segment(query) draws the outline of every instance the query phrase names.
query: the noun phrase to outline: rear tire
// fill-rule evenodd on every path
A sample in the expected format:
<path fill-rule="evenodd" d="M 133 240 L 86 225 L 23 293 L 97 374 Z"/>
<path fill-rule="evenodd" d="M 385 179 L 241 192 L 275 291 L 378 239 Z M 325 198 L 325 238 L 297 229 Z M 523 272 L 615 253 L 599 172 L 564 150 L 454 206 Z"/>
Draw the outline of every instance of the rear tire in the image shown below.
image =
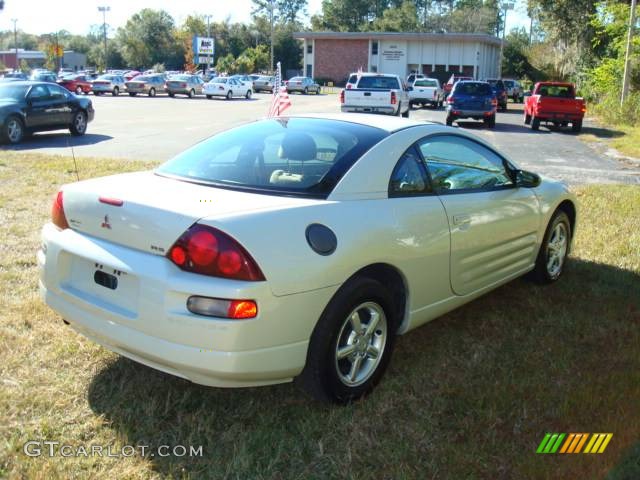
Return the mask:
<path fill-rule="evenodd" d="M 138 94 L 134 92 L 129 92 L 129 96 L 134 97 Z"/>
<path fill-rule="evenodd" d="M 154 97 L 156 96 L 156 92 L 155 88 L 152 87 L 149 91 L 148 96 L 150 97 Z"/>
<path fill-rule="evenodd" d="M 307 95 L 309 92 L 308 87 L 305 87 L 304 90 L 304 95 Z"/>
<path fill-rule="evenodd" d="M 405 118 L 409 118 L 410 114 L 410 110 L 409 108 L 405 111 L 407 112 L 402 113 L 402 117 Z"/>
<path fill-rule="evenodd" d="M 173 92 L 168 92 L 168 96 L 172 98 L 176 96 L 175 95 Z"/>
<path fill-rule="evenodd" d="M 524 118 L 524 124 L 526 125 L 530 125 L 531 123 L 532 118 L 531 115 L 525 113 Z"/>
<path fill-rule="evenodd" d="M 555 282 L 564 272 L 572 236 L 571 228 L 569 219 L 565 211 L 557 210 L 552 217 L 546 230 L 536 261 L 535 267 L 530 276 L 538 283 L 547 284 Z"/>
<path fill-rule="evenodd" d="M 580 121 L 573 122 L 572 125 L 572 131 L 576 133 L 580 133 L 582 129 L 582 120 L 578 120 Z"/>
<path fill-rule="evenodd" d="M 229 90 L 226 96 L 227 101 L 228 100 L 231 100 L 233 96 L 233 92 L 230 90 Z"/>
<path fill-rule="evenodd" d="M 453 122 L 456 119 L 452 116 L 448 115 L 446 118 L 446 125 L 448 126 L 452 126 Z"/>
<path fill-rule="evenodd" d="M 193 89 L 191 89 L 188 94 L 189 99 L 190 98 L 194 98 L 195 94 L 195 90 Z"/>
<path fill-rule="evenodd" d="M 212 95 L 206 95 L 206 98 L 210 100 L 211 98 L 212 100 Z"/>
<path fill-rule="evenodd" d="M 483 120 L 484 125 L 488 128 L 495 128 L 496 122 L 496 117 L 494 113 L 491 117 L 488 117 L 484 119 Z"/>
<path fill-rule="evenodd" d="M 537 131 L 539 130 L 540 126 L 540 119 L 539 119 L 534 116 L 532 116 L 531 121 L 531 126 L 532 130 Z"/>
<path fill-rule="evenodd" d="M 245 98 L 247 99 L 251 99 L 252 93 L 252 91 L 251 90 L 247 90 L 246 95 L 245 93 Z"/>
<path fill-rule="evenodd" d="M 115 86 L 112 92 L 112 96 L 118 96 L 119 94 L 119 87 Z"/>
<path fill-rule="evenodd" d="M 75 89 L 75 94 L 78 95 L 82 94 L 83 92 L 82 88 L 81 86 L 77 86 Z"/>
<path fill-rule="evenodd" d="M 6 141 L 10 144 L 15 145 L 21 142 L 25 135 L 24 125 L 21 119 L 14 115 L 7 118 L 2 129 L 2 135 Z"/>
<path fill-rule="evenodd" d="M 296 379 L 297 383 L 318 400 L 345 403 L 351 402 L 371 392 L 382 376 L 390 360 L 394 346 L 397 327 L 393 298 L 385 287 L 377 281 L 366 277 L 356 277 L 343 286 L 334 296 L 324 310 L 311 336 L 305 367 L 300 376 Z"/>

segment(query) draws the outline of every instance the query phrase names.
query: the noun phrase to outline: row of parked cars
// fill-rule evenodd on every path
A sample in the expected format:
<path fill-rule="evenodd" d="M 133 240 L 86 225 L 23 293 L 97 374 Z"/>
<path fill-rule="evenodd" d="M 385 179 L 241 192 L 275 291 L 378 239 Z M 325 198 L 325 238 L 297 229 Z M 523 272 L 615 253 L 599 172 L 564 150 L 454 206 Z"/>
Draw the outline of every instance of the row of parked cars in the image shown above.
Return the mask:
<path fill-rule="evenodd" d="M 198 95 L 204 95 L 208 98 L 219 97 L 230 99 L 234 97 L 250 98 L 253 93 L 262 92 L 273 92 L 275 77 L 265 75 L 234 75 L 230 77 L 177 72 L 163 73 L 128 71 L 112 71 L 102 75 L 95 75 L 88 72 L 71 73 L 59 77 L 54 72 L 37 71 L 29 79 L 37 81 L 55 82 L 77 95 L 92 93 L 96 95 L 110 94 L 116 96 L 125 93 L 131 96 L 146 95 L 153 97 L 160 93 L 166 93 L 171 97 L 182 95 L 192 98 Z M 288 92 L 310 93 L 319 94 L 322 88 L 313 79 L 306 77 L 295 77 L 283 83 Z M 11 79 L 28 79 L 20 73 Z"/>
<path fill-rule="evenodd" d="M 479 81 L 469 77 L 452 76 L 448 83 L 442 86 L 438 79 L 417 75 L 408 76 L 408 83 L 396 75 L 376 73 L 360 73 L 352 75 L 340 96 L 341 111 L 348 112 L 377 113 L 408 117 L 412 107 L 430 105 L 437 108 L 446 105 L 446 126 L 452 126 L 454 122 L 464 119 L 480 120 L 489 128 L 496 127 L 496 115 L 498 110 L 507 111 L 508 97 L 525 100 L 524 112 L 524 123 L 537 131 L 542 123 L 552 124 L 557 127 L 563 127 L 571 124 L 573 132 L 579 132 L 582 127 L 582 121 L 586 108 L 582 99 L 576 97 L 575 87 L 571 83 L 543 82 L 538 83 L 530 94 L 525 95 L 519 83 L 512 80 L 494 79 Z M 506 82 L 515 82 L 510 92 Z"/>

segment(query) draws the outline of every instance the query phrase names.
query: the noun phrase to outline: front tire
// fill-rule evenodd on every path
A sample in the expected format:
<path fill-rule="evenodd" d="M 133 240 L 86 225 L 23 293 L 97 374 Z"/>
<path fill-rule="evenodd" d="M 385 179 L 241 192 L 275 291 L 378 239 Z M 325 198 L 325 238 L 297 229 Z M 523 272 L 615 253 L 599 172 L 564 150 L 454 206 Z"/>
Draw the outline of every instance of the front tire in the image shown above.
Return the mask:
<path fill-rule="evenodd" d="M 11 144 L 15 145 L 21 142 L 25 135 L 24 126 L 21 119 L 16 116 L 10 116 L 6 121 L 4 125 L 3 132 L 3 137 Z"/>
<path fill-rule="evenodd" d="M 83 93 L 82 87 L 81 86 L 77 86 L 74 91 L 76 95 L 79 95 Z"/>
<path fill-rule="evenodd" d="M 571 225 L 568 216 L 564 211 L 557 210 L 550 221 L 546 231 L 537 257 L 535 267 L 531 274 L 535 281 L 542 284 L 547 284 L 555 282 L 561 276 L 564 271 L 567 257 L 572 236 Z"/>
<path fill-rule="evenodd" d="M 308 88 L 306 86 L 304 89 L 304 95 L 307 95 L 309 92 Z"/>
<path fill-rule="evenodd" d="M 580 133 L 582 129 L 582 120 L 578 120 L 580 121 L 573 122 L 572 125 L 572 131 L 576 133 Z"/>
<path fill-rule="evenodd" d="M 74 116 L 73 121 L 69 129 L 72 135 L 77 136 L 81 136 L 86 133 L 87 125 L 87 114 L 83 111 L 78 111 Z"/>
<path fill-rule="evenodd" d="M 539 130 L 540 126 L 540 119 L 539 119 L 534 116 L 532 116 L 531 121 L 531 126 L 532 130 L 537 131 Z"/>
<path fill-rule="evenodd" d="M 227 100 L 231 100 L 233 96 L 233 93 L 230 89 L 227 93 L 226 98 Z"/>
<path fill-rule="evenodd" d="M 115 86 L 112 92 L 112 96 L 118 96 L 119 94 L 119 87 Z"/>
<path fill-rule="evenodd" d="M 195 94 L 195 90 L 193 89 L 191 89 L 188 94 L 188 96 L 190 99 L 194 98 Z"/>
<path fill-rule="evenodd" d="M 531 123 L 532 118 L 530 114 L 525 113 L 524 118 L 524 124 L 526 125 L 530 125 Z"/>
<path fill-rule="evenodd" d="M 251 99 L 252 93 L 252 91 L 251 90 L 247 90 L 246 95 L 245 93 L 245 98 L 247 99 Z"/>
<path fill-rule="evenodd" d="M 348 283 L 337 292 L 325 309 L 314 330 L 310 341 L 306 364 L 301 376 L 297 379 L 303 388 L 318 400 L 345 403 L 353 401 L 369 393 L 381 378 L 389 362 L 394 345 L 397 322 L 394 315 L 393 300 L 387 289 L 377 281 L 366 277 L 357 277 Z"/>
<path fill-rule="evenodd" d="M 150 97 L 154 97 L 156 96 L 156 92 L 155 88 L 152 87 L 149 91 L 148 96 Z"/>
<path fill-rule="evenodd" d="M 134 97 L 138 94 L 135 92 L 129 92 L 129 96 Z"/>

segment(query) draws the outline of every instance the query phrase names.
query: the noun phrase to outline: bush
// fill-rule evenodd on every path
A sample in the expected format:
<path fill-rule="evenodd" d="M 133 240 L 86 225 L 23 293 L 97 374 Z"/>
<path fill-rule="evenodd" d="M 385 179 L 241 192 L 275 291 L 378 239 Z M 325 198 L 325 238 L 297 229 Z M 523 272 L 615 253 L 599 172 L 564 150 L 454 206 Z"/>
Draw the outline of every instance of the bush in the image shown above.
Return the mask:
<path fill-rule="evenodd" d="M 591 104 L 590 108 L 593 113 L 609 124 L 618 125 L 637 125 L 640 121 L 640 92 L 631 93 L 622 105 L 620 103 L 620 95 L 614 88 L 614 91 L 606 95 L 599 100 Z"/>

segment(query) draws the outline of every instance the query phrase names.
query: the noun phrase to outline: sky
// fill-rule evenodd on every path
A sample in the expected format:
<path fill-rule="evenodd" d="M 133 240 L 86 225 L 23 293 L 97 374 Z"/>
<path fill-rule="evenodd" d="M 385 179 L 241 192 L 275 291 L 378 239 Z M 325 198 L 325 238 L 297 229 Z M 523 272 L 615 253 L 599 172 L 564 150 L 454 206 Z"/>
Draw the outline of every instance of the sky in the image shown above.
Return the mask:
<path fill-rule="evenodd" d="M 232 22 L 250 22 L 252 0 L 80 0 L 71 4 L 49 0 L 5 0 L 5 8 L 0 14 L 0 30 L 13 30 L 13 23 L 10 19 L 17 19 L 18 30 L 34 34 L 49 33 L 60 30 L 67 30 L 75 34 L 87 34 L 91 25 L 102 24 L 102 13 L 98 11 L 98 6 L 106 6 L 110 7 L 106 20 L 112 29 L 123 26 L 129 17 L 143 8 L 163 9 L 169 12 L 179 25 L 186 16 L 193 13 L 211 14 L 214 21 L 221 21 L 229 17 Z M 526 0 L 516 0 L 516 9 L 509 12 L 507 19 L 507 32 L 517 26 L 529 27 L 529 21 L 526 15 Z M 320 12 L 322 0 L 308 0 L 308 10 L 309 16 Z"/>

